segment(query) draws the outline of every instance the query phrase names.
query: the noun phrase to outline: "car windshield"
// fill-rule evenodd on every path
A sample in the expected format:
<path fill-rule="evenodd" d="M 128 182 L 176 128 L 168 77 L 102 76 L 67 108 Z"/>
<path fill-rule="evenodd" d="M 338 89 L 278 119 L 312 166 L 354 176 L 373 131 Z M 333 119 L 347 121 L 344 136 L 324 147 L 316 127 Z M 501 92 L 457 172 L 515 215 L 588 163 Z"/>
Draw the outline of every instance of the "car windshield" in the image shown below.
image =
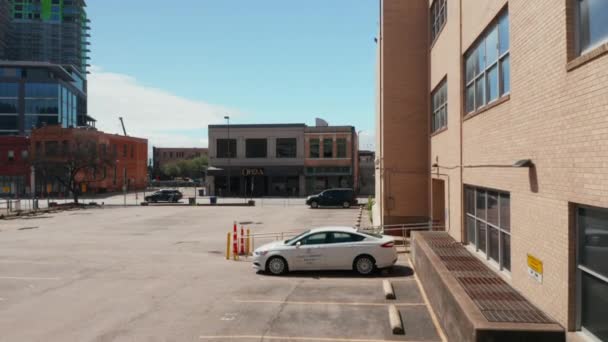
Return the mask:
<path fill-rule="evenodd" d="M 303 236 L 311 232 L 309 231 L 311 230 L 307 230 L 296 236 L 290 239 L 286 240 L 285 239 L 285 244 L 289 244 L 297 240 Z"/>

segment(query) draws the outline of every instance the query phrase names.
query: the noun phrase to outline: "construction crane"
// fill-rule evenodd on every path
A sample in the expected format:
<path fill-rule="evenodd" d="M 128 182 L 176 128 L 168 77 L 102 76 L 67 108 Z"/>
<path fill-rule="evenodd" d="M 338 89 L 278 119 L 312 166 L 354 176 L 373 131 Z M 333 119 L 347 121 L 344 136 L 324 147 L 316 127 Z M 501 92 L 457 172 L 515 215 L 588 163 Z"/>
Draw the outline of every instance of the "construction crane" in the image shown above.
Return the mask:
<path fill-rule="evenodd" d="M 121 123 L 122 129 L 125 136 L 127 136 L 127 133 L 125 127 L 124 122 L 122 117 L 119 117 L 119 119 Z"/>

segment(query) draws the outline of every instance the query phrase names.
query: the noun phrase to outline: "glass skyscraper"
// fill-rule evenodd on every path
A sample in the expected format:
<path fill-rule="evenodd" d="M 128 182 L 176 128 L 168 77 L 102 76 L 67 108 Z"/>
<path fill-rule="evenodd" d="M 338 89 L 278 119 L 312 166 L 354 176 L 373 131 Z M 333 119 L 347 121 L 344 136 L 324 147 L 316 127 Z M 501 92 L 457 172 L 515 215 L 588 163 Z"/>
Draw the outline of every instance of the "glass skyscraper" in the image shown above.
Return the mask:
<path fill-rule="evenodd" d="M 73 127 L 90 125 L 95 121 L 86 115 L 86 94 L 83 87 L 83 78 L 75 68 L 65 67 L 54 64 L 38 62 L 0 62 L 0 135 L 29 135 L 32 129 L 48 125 L 60 125 L 64 127 Z"/>
<path fill-rule="evenodd" d="M 77 68 L 84 74 L 87 68 L 89 47 L 88 37 L 89 23 L 85 10 L 86 4 L 84 0 L 8 0 L 9 4 L 8 14 L 9 18 L 7 45 L 6 52 L 7 59 L 17 61 L 38 61 L 64 65 L 71 65 Z"/>
<path fill-rule="evenodd" d="M 95 120 L 87 116 L 87 81 L 89 22 L 85 10 L 86 4 L 84 0 L 0 0 L 0 135 L 29 135 L 32 129 L 37 127 L 60 124 L 64 127 L 86 126 Z"/>

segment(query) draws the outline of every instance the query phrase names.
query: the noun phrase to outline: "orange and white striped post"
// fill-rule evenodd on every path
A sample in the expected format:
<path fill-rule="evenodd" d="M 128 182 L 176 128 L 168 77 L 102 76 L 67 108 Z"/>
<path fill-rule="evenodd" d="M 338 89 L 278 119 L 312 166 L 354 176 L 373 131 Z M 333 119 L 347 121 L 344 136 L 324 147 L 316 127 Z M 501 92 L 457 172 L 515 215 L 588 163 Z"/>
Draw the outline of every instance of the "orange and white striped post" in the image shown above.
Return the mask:
<path fill-rule="evenodd" d="M 238 255 L 238 238 L 237 225 L 236 221 L 234 221 L 233 228 L 233 255 L 235 260 L 237 259 Z"/>
<path fill-rule="evenodd" d="M 244 230 L 243 226 L 241 226 L 241 230 L 240 247 L 240 255 L 245 255 L 245 243 L 244 234 Z"/>

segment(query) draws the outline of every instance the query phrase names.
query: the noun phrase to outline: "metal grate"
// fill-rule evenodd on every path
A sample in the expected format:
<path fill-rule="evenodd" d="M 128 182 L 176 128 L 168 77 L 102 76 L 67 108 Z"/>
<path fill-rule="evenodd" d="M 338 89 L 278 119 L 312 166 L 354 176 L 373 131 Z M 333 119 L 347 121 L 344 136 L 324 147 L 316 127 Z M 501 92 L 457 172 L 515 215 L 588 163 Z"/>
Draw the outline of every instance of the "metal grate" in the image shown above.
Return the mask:
<path fill-rule="evenodd" d="M 429 234 L 425 236 L 429 245 L 442 261 L 445 266 L 458 281 L 465 291 L 477 306 L 488 321 L 493 322 L 528 323 L 555 323 L 528 301 L 480 260 L 473 256 L 459 243 L 445 233 Z"/>

